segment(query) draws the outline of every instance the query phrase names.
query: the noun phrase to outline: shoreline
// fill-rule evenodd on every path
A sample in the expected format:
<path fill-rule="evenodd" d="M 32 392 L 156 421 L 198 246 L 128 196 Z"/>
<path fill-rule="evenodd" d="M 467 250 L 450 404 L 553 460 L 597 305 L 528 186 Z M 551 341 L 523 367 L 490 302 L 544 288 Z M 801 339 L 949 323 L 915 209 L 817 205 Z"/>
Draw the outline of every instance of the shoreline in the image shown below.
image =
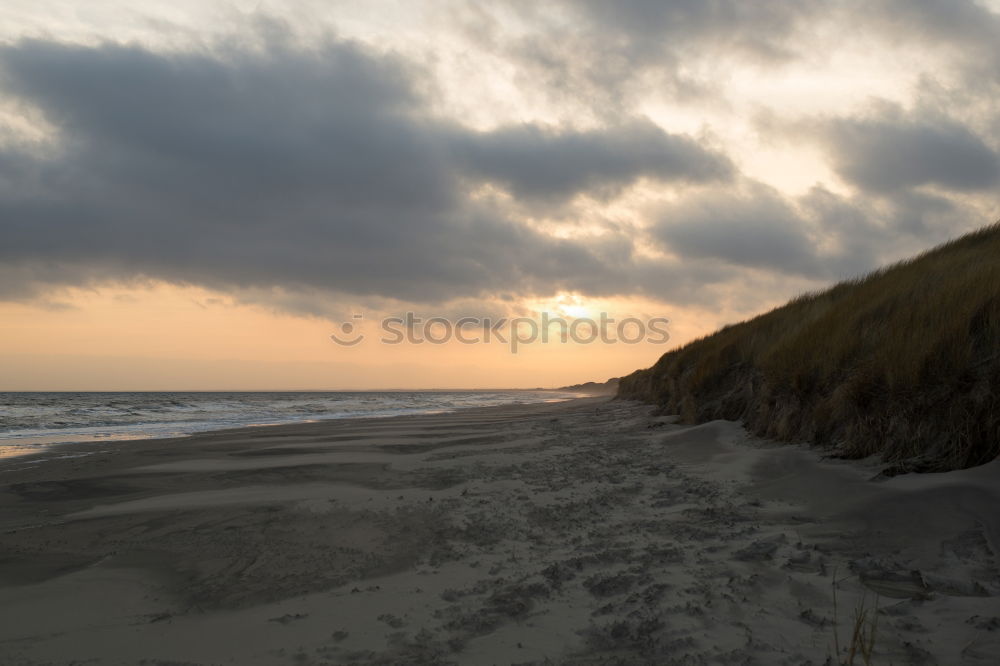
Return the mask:
<path fill-rule="evenodd" d="M 855 604 L 880 598 L 875 663 L 987 664 L 1000 650 L 998 546 L 1000 542 L 1000 465 L 874 482 L 875 463 L 823 460 L 816 451 L 754 439 L 730 421 L 682 427 L 641 404 L 604 398 L 581 398 L 558 403 L 468 408 L 449 413 L 351 419 L 216 431 L 175 439 L 90 443 L 91 455 L 16 467 L 11 459 L 0 462 L 0 609 L 0 659 L 5 663 L 160 663 L 323 664 L 662 663 L 692 661 L 821 665 L 832 651 L 834 619 L 846 645 Z M 836 584 L 840 617 L 832 612 Z"/>
<path fill-rule="evenodd" d="M 159 432 L 146 433 L 144 429 L 164 427 L 175 422 L 151 422 L 128 424 L 111 424 L 45 429 L 24 434 L 25 430 L 14 432 L 0 433 L 0 461 L 51 452 L 65 446 L 77 447 L 89 444 L 166 440 L 171 440 L 223 431 L 282 426 L 294 426 L 317 422 L 363 419 L 374 419 L 449 413 L 465 409 L 475 409 L 507 406 L 502 404 L 470 407 L 465 406 L 436 408 L 397 408 L 395 413 L 374 412 L 370 414 L 349 413 L 345 416 L 322 416 L 323 412 L 303 418 L 292 418 L 268 422 L 251 422 L 214 426 L 212 421 L 182 422 L 178 426 L 187 426 L 186 431 L 179 430 L 174 434 Z M 432 389 L 415 391 L 401 390 L 344 392 L 346 391 L 304 392 L 310 394 L 345 394 L 368 393 L 379 395 L 395 393 L 494 394 L 554 393 L 563 397 L 520 403 L 506 403 L 511 405 L 559 403 L 593 396 L 577 392 L 561 391 L 557 389 L 513 389 L 452 391 L 445 389 Z M 304 393 L 299 391 L 242 391 L 160 392 L 156 391 L 132 392 L 84 392 L 88 395 L 130 395 L 138 393 L 157 394 L 194 393 L 228 395 L 234 393 L 255 393 L 264 395 L 278 393 L 293 394 Z M 63 393 L 76 395 L 80 392 L 36 392 L 46 396 Z M 106 434 L 109 429 L 130 429 L 119 434 Z M 80 433 L 81 430 L 105 431 L 94 433 Z M 30 394 L 34 392 L 6 392 L 9 393 Z"/>

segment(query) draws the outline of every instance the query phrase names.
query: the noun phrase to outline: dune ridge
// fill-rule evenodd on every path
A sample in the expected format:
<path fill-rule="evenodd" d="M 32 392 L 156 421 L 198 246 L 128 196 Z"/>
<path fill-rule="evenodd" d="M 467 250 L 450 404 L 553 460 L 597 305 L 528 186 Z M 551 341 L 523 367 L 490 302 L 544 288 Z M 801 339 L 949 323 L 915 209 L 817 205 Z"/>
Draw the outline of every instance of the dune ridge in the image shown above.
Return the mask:
<path fill-rule="evenodd" d="M 755 435 L 783 441 L 803 441 L 830 448 L 846 458 L 862 458 L 875 454 L 894 464 L 886 472 L 955 470 L 989 462 L 1000 452 L 1000 225 L 996 223 L 913 258 L 817 293 L 806 294 L 781 307 L 668 352 L 651 367 L 622 378 L 617 396 L 658 404 L 665 413 L 678 413 L 683 423 L 700 423 L 718 419 L 739 420 Z"/>

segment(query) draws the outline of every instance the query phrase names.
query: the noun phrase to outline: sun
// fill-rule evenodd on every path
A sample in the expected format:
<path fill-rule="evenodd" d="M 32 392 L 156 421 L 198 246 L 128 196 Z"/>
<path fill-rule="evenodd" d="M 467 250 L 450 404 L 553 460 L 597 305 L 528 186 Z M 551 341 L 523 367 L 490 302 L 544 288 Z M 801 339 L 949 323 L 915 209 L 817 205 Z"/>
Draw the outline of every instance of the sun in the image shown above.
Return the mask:
<path fill-rule="evenodd" d="M 602 301 L 592 300 L 572 292 L 560 292 L 550 297 L 535 299 L 523 303 L 526 309 L 538 316 L 545 312 L 551 317 L 560 317 L 566 319 L 599 319 L 599 314 L 606 306 Z"/>
<path fill-rule="evenodd" d="M 555 313 L 565 317 L 578 318 L 586 318 L 591 316 L 592 310 L 581 297 L 575 294 L 563 293 L 558 296 L 553 305 L 552 309 Z"/>
<path fill-rule="evenodd" d="M 588 308 L 582 305 L 572 304 L 567 305 L 560 305 L 559 308 L 562 314 L 575 318 L 585 318 L 589 316 L 590 312 Z"/>

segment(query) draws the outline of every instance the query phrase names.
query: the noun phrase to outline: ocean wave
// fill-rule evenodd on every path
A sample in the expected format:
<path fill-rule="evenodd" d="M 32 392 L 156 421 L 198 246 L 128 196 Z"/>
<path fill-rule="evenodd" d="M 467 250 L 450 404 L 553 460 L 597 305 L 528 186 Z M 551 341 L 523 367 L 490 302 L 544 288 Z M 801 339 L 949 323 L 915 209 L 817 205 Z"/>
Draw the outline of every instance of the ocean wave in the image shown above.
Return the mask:
<path fill-rule="evenodd" d="M 462 408 L 543 402 L 574 397 L 570 394 L 547 391 L 397 391 L 393 392 L 249 392 L 200 393 L 174 392 L 104 393 L 0 393 L 0 447 L 35 447 L 42 445 L 114 439 L 139 439 L 176 436 L 232 427 L 278 424 L 344 418 L 366 418 L 449 411 Z"/>

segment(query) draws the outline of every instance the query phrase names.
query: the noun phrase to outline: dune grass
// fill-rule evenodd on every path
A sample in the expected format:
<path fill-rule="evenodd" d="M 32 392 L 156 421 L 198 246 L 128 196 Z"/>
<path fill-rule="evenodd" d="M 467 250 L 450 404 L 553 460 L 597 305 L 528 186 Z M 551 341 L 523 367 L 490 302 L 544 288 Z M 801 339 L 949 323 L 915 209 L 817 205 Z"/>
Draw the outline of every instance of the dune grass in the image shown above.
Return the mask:
<path fill-rule="evenodd" d="M 752 433 L 779 440 L 811 442 L 832 447 L 847 458 L 881 454 L 886 461 L 906 461 L 905 469 L 930 470 L 962 468 L 988 462 L 1000 453 L 1000 222 L 946 244 L 917 257 L 823 291 L 802 296 L 781 307 L 666 353 L 654 366 L 621 379 L 620 397 L 656 402 L 689 424 L 720 418 L 742 421 Z"/>
<path fill-rule="evenodd" d="M 837 587 L 839 582 L 835 570 L 832 578 L 833 604 L 833 612 L 832 623 L 834 658 L 830 661 L 840 666 L 855 666 L 856 659 L 860 658 L 865 666 L 870 666 L 873 662 L 873 658 L 878 632 L 879 598 L 876 594 L 874 606 L 868 606 L 867 594 L 863 594 L 855 607 L 850 642 L 842 653 L 841 648 L 839 630 L 839 615 Z"/>

